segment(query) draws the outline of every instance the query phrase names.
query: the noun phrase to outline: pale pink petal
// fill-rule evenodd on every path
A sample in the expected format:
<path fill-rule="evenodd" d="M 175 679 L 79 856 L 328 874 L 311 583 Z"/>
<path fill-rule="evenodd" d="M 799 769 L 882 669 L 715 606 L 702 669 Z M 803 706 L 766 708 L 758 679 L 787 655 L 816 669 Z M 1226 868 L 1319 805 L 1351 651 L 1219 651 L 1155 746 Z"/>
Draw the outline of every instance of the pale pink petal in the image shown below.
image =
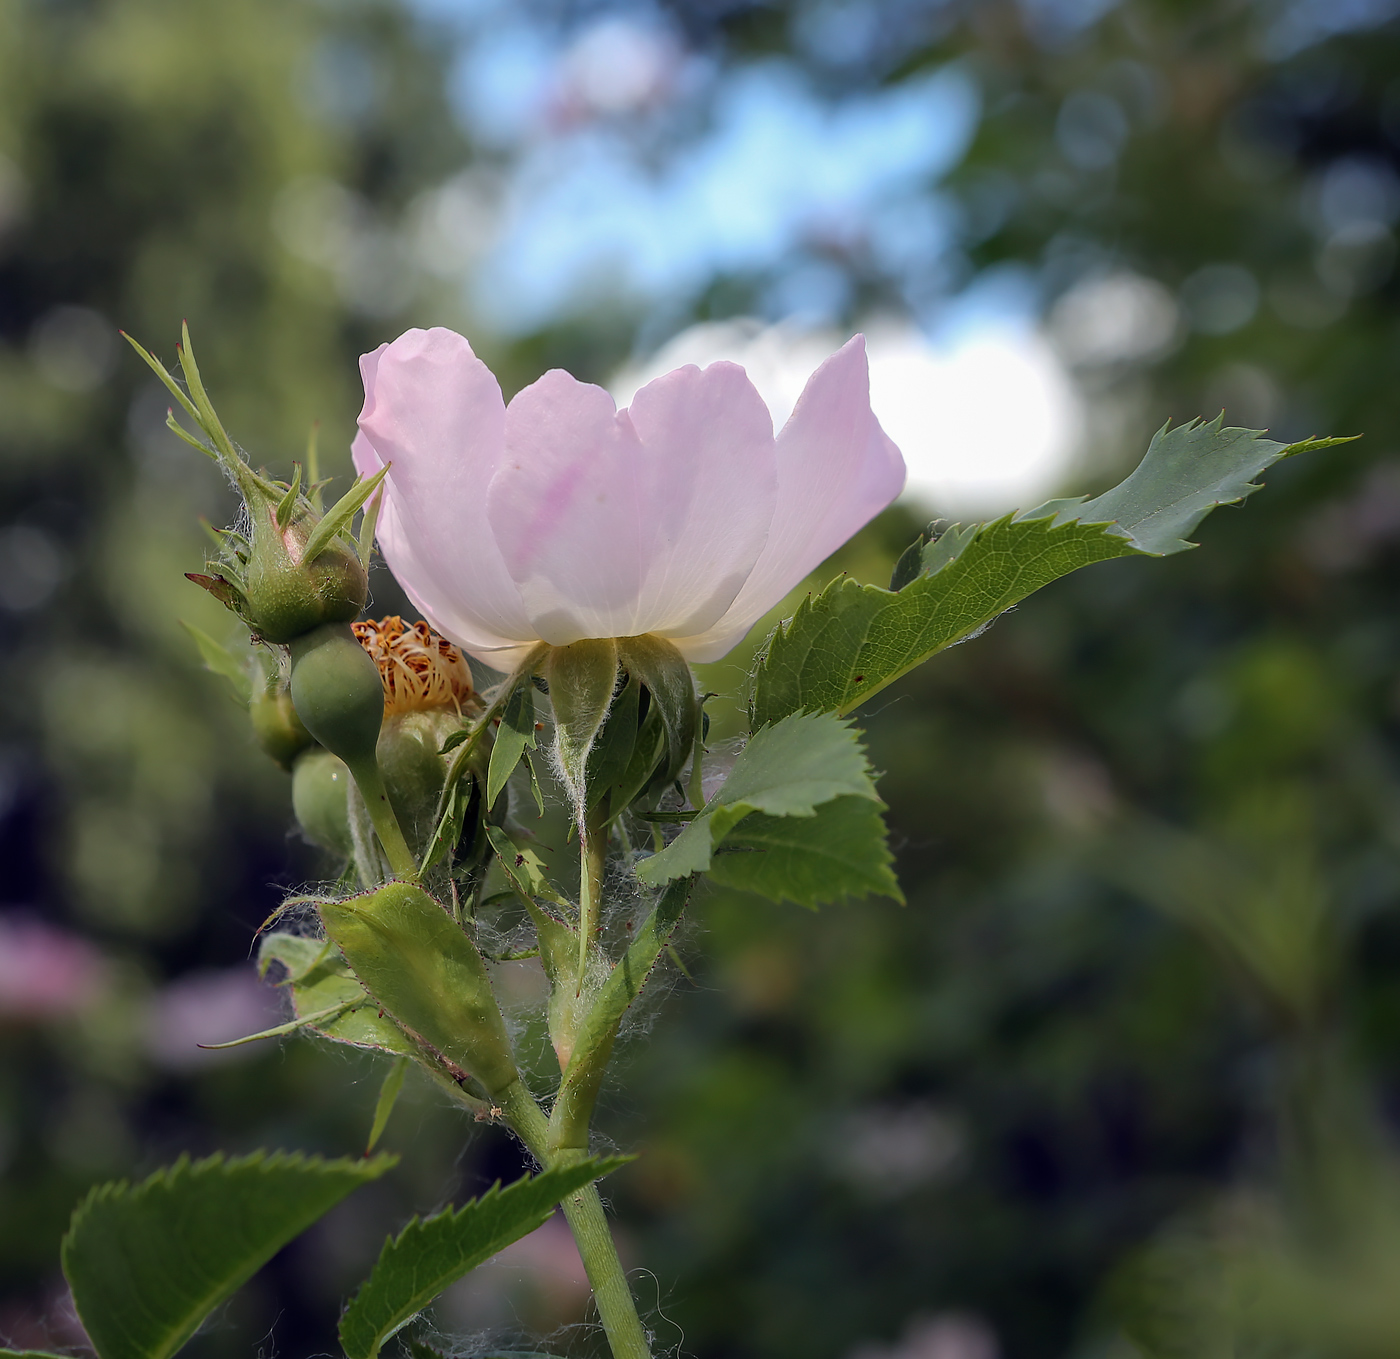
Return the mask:
<path fill-rule="evenodd" d="M 402 585 L 447 635 L 475 652 L 478 646 L 527 642 L 533 639 L 524 605 L 487 527 L 483 492 L 504 455 L 505 406 L 496 380 L 462 337 L 443 328 L 412 330 L 361 360 L 366 396 L 359 422 L 364 441 L 356 452 L 357 468 L 393 463 L 386 484 L 388 496 L 380 537 L 381 550 Z"/>
<path fill-rule="evenodd" d="M 439 579 L 422 563 L 414 535 L 406 531 L 394 500 L 390 497 L 381 508 L 375 530 L 379 548 L 411 602 L 434 630 L 495 668 L 509 670 L 522 658 L 531 644 L 485 631 L 478 616 L 459 607 L 449 581 Z M 351 447 L 357 471 L 362 475 L 378 470 L 377 458 L 362 432 Z"/>
<path fill-rule="evenodd" d="M 734 604 L 713 627 L 676 641 L 682 651 L 695 662 L 717 659 L 733 647 L 756 621 L 832 553 L 899 495 L 907 473 L 899 450 L 881 428 L 870 407 L 868 363 L 863 335 L 856 336 L 816 369 L 776 441 L 779 490 L 776 511 L 764 550 Z"/>
<path fill-rule="evenodd" d="M 658 498 L 676 502 L 653 520 L 659 535 L 658 549 L 644 590 L 645 614 L 659 620 L 652 630 L 667 636 L 690 635 L 712 626 L 729 609 L 765 548 L 778 503 L 779 483 L 771 415 L 741 366 L 721 361 L 701 371 L 688 364 L 645 385 L 636 395 L 628 412 L 643 444 L 661 462 Z"/>
<path fill-rule="evenodd" d="M 771 423 L 766 409 L 740 368 L 720 363 L 703 372 L 691 366 L 667 375 L 640 391 L 630 411 L 616 412 L 607 393 L 555 369 L 516 396 L 506 415 L 507 456 L 487 495 L 487 515 L 511 575 L 519 586 L 538 637 L 557 645 L 588 637 L 701 631 L 719 618 L 732 602 L 763 546 L 775 503 L 776 481 Z"/>

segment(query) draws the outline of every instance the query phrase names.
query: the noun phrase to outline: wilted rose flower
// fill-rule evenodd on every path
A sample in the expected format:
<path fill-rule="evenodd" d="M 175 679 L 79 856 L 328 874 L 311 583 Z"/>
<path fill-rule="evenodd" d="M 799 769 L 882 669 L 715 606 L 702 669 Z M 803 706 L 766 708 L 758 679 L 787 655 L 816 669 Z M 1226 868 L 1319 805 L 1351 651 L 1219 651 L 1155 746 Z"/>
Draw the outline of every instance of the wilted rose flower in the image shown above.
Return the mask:
<path fill-rule="evenodd" d="M 401 585 L 437 631 L 498 668 L 510 668 L 539 640 L 559 647 L 587 638 L 660 634 L 697 663 L 720 658 L 801 579 L 898 495 L 906 478 L 903 459 L 870 410 L 864 337 L 855 337 L 814 372 L 787 423 L 775 437 L 769 412 L 742 368 L 728 362 L 678 368 L 641 388 L 629 408 L 619 411 L 606 391 L 553 369 L 505 404 L 497 381 L 461 335 L 439 328 L 411 331 L 360 360 L 366 395 L 353 452 L 358 471 L 369 475 L 391 462 L 378 528 L 379 545 Z"/>

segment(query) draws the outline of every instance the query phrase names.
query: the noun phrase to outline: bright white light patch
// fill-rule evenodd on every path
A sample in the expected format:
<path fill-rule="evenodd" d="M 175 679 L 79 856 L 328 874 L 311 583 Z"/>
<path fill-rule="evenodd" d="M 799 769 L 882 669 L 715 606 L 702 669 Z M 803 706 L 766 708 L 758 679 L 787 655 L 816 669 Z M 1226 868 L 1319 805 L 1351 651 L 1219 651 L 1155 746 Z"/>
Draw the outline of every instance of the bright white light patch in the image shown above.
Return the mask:
<path fill-rule="evenodd" d="M 920 512 L 945 516 L 983 517 L 1032 505 L 1060 489 L 1082 427 L 1082 408 L 1073 384 L 1048 343 L 1028 327 L 1000 322 L 966 330 L 954 344 L 940 349 L 907 323 L 874 322 L 867 330 L 872 406 L 884 429 L 900 447 L 910 471 L 905 499 L 917 503 Z M 743 365 L 781 427 L 811 373 L 846 337 L 829 331 L 803 331 L 740 320 L 697 325 L 678 335 L 649 360 L 619 372 L 610 387 L 619 406 L 626 405 L 644 383 L 680 365 L 728 359 Z"/>

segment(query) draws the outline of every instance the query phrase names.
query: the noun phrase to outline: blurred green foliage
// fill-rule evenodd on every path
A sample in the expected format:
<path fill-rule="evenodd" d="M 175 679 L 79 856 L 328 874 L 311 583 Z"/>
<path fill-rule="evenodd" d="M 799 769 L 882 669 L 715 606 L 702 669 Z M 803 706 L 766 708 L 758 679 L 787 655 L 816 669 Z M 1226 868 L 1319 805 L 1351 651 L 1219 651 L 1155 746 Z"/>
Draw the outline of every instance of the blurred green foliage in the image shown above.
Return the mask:
<path fill-rule="evenodd" d="M 1162 421 L 1216 412 L 1284 438 L 1365 431 L 1365 441 L 1273 469 L 1266 492 L 1203 526 L 1201 551 L 1165 562 L 1109 562 L 1066 580 L 888 692 L 865 715 L 909 905 L 874 900 L 818 916 L 718 892 L 698 907 L 673 985 L 603 1116 L 607 1133 L 644 1156 L 612 1189 L 658 1342 L 698 1354 L 926 1359 L 1395 1354 L 1400 1240 L 1393 1123 L 1400 1080 L 1400 850 L 1397 417 L 1391 372 L 1400 354 L 1392 221 L 1345 217 L 1346 184 L 1394 185 L 1400 160 L 1400 27 L 1310 4 L 809 4 L 673 4 L 667 11 L 691 45 L 723 66 L 783 53 L 833 92 L 897 82 L 960 61 L 983 92 L 980 128 L 947 186 L 962 218 L 958 245 L 935 262 L 945 290 L 1013 269 L 1029 280 L 1092 405 L 1078 492 L 1111 484 Z M 243 715 L 199 662 L 179 618 L 233 643 L 227 615 L 180 576 L 203 562 L 198 515 L 225 522 L 233 496 L 162 428 L 166 400 L 114 335 L 120 325 L 168 359 L 184 316 L 229 429 L 281 475 L 319 418 L 329 472 L 347 473 L 357 355 L 411 324 L 472 324 L 464 302 L 426 274 L 380 267 L 416 197 L 483 156 L 450 115 L 444 31 L 385 0 L 0 0 L 0 696 L 4 922 L 43 917 L 96 943 L 96 1002 L 0 1012 L 0 1337 L 22 1345 L 77 1344 L 58 1292 L 57 1239 L 84 1186 L 190 1152 L 280 1144 L 340 1154 L 362 1148 L 381 1071 L 298 1039 L 258 1056 L 190 1069 L 162 1054 L 161 1033 L 221 1004 L 257 1004 L 224 984 L 283 887 L 327 871 L 289 828 L 287 778 L 257 754 Z M 195 1346 L 203 1356 L 247 1354 L 270 1331 L 287 1354 L 331 1350 L 337 1298 L 404 1218 L 519 1169 L 514 1148 L 410 1088 L 383 1139 L 404 1165 L 277 1259 Z M 635 320 L 612 313 L 481 346 L 513 389 L 557 361 L 597 378 L 627 353 Z M 471 1327 L 548 1328 L 579 1318 L 580 1299 L 541 1265 L 533 1291 L 505 1273 L 441 1314 Z M 354 195 L 368 257 L 348 276 L 288 249 L 288 213 L 330 184 Z M 1095 337 L 1091 284 L 1126 277 L 1178 310 L 1151 352 Z M 877 581 L 920 526 L 893 510 L 832 564 Z M 852 316 L 899 301 L 856 246 L 820 239 L 808 247 L 853 280 Z M 757 639 L 706 675 L 722 737 Z M 820 47 L 803 38 L 839 11 L 874 14 L 877 42 Z M 716 278 L 696 315 L 756 307 L 764 278 Z M 322 74 L 349 53 L 371 73 L 327 86 Z M 540 10 L 565 30 L 594 11 Z M 377 609 L 401 602 L 380 571 Z"/>

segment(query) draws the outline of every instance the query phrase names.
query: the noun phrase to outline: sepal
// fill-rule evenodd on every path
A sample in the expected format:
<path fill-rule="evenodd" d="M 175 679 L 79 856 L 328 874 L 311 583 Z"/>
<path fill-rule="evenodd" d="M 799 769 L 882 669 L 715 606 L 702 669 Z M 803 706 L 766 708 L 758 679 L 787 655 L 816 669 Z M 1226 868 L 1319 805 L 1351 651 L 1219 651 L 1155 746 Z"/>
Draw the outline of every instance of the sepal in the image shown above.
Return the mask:
<path fill-rule="evenodd" d="M 589 1002 L 577 981 L 578 932 L 575 926 L 539 904 L 541 898 L 559 908 L 566 905 L 548 882 L 542 861 L 528 847 L 515 842 L 501 828 L 490 826 L 487 832 L 504 876 L 526 908 L 536 932 L 541 964 L 551 987 L 547 1015 L 548 1032 L 562 1072 L 571 1057 L 578 1027 Z"/>
<path fill-rule="evenodd" d="M 281 932 L 265 934 L 259 946 L 258 963 L 260 974 L 265 976 L 274 962 L 284 970 L 280 984 L 290 991 L 295 1017 L 319 1035 L 350 1046 L 423 1059 L 422 1049 L 368 996 L 330 940 Z"/>
<path fill-rule="evenodd" d="M 670 642 L 652 633 L 619 639 L 620 662 L 644 687 L 648 711 L 656 711 L 665 734 L 666 744 L 665 757 L 656 772 L 656 783 L 663 786 L 671 783 L 694 753 L 700 706 L 692 673 L 686 660 Z"/>
<path fill-rule="evenodd" d="M 618 647 L 615 639 L 590 639 L 551 649 L 545 659 L 544 674 L 555 721 L 555 757 L 578 822 L 582 825 L 588 805 L 587 769 L 590 753 L 607 719 L 618 685 Z"/>
<path fill-rule="evenodd" d="M 188 393 L 153 355 L 126 337 L 204 435 L 204 440 L 188 432 L 170 415 L 167 423 L 179 436 L 219 463 L 243 496 L 250 526 L 249 535 L 225 534 L 214 574 L 188 576 L 238 615 L 264 640 L 281 645 L 324 624 L 353 621 L 365 605 L 369 580 L 357 546 L 347 538 L 351 518 L 375 492 L 387 468 L 371 479 L 359 479 L 324 517 L 319 510 L 319 486 L 303 487 L 299 464 L 290 483 L 278 482 L 254 470 L 229 438 L 204 388 L 186 326 L 178 354 Z"/>
<path fill-rule="evenodd" d="M 370 893 L 341 902 L 321 902 L 318 911 L 329 935 L 364 988 L 399 1024 L 425 1041 L 455 1067 L 476 1077 L 493 1096 L 519 1079 L 506 1031 L 481 954 L 450 915 L 422 889 L 407 883 L 394 882 Z"/>

